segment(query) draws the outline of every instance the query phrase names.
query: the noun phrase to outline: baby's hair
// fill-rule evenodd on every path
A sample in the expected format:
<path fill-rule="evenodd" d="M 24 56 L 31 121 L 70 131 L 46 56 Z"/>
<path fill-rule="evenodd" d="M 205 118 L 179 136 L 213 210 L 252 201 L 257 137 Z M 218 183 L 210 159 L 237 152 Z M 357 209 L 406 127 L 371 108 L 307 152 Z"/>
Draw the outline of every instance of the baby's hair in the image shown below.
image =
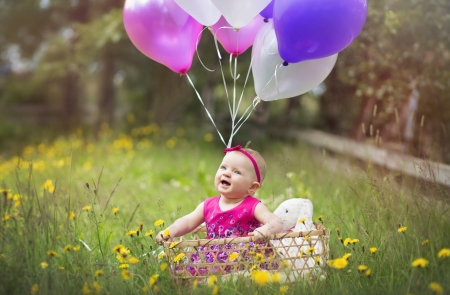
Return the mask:
<path fill-rule="evenodd" d="M 266 172 L 266 163 L 264 159 L 260 154 L 260 153 L 252 149 L 248 148 L 242 148 L 242 150 L 246 152 L 252 156 L 256 162 L 260 173 L 260 179 L 261 177 L 260 185 L 262 185 L 262 183 L 264 180 Z"/>

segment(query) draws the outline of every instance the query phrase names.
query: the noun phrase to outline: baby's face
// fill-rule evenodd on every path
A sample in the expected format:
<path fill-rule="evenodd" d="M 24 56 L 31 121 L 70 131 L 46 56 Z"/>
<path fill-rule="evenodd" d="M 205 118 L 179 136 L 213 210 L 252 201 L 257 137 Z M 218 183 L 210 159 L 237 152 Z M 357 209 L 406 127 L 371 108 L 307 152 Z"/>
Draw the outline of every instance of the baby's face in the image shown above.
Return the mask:
<path fill-rule="evenodd" d="M 249 195 L 249 191 L 253 183 L 257 182 L 256 175 L 252 162 L 247 156 L 237 151 L 233 151 L 227 153 L 224 157 L 215 176 L 215 187 L 224 197 L 236 199 L 243 198 Z"/>

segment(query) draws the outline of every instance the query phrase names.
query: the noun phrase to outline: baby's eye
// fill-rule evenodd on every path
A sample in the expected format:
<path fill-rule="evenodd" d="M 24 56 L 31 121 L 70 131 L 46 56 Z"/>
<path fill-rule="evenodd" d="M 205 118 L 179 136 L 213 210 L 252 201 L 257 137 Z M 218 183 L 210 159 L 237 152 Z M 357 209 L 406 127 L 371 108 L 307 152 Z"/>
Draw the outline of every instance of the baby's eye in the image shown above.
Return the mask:
<path fill-rule="evenodd" d="M 225 170 L 227 168 L 224 166 L 220 166 L 219 169 L 221 170 Z"/>
<path fill-rule="evenodd" d="M 241 172 L 239 171 L 235 171 L 233 172 L 239 175 L 241 175 Z"/>

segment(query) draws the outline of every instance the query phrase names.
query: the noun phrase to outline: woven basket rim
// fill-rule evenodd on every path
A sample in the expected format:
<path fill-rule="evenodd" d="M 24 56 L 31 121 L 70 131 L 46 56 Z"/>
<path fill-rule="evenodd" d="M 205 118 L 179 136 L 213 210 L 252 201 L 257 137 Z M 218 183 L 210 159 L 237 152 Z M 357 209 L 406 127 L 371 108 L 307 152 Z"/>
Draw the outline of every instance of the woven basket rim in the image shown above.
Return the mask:
<path fill-rule="evenodd" d="M 258 240 L 251 236 L 241 237 L 228 238 L 208 239 L 199 239 L 189 240 L 185 239 L 178 241 L 167 241 L 163 243 L 163 248 L 179 248 L 191 246 L 219 245 L 226 244 L 244 243 L 251 242 L 261 242 L 280 239 L 289 238 L 309 237 L 314 240 L 315 239 L 320 239 L 320 236 L 330 236 L 330 231 L 326 229 L 321 230 L 315 230 L 296 232 L 292 232 L 273 234 L 266 237 L 267 238 Z M 197 229 L 191 233 L 197 233 L 201 230 Z M 172 243 L 176 243 L 175 245 Z"/>

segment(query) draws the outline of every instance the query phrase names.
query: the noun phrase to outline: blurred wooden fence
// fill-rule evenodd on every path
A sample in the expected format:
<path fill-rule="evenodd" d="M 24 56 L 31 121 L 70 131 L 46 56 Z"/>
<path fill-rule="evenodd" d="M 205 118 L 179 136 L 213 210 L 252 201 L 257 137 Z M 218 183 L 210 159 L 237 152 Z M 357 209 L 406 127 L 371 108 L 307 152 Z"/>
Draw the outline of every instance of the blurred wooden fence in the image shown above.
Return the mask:
<path fill-rule="evenodd" d="M 351 156 L 366 161 L 371 162 L 394 171 L 402 172 L 407 175 L 423 179 L 443 185 L 450 186 L 450 165 L 430 161 L 402 154 L 402 153 L 379 148 L 375 146 L 362 143 L 356 141 L 314 130 L 306 130 L 295 133 L 297 138 L 314 146 L 318 147 L 338 153 Z"/>

